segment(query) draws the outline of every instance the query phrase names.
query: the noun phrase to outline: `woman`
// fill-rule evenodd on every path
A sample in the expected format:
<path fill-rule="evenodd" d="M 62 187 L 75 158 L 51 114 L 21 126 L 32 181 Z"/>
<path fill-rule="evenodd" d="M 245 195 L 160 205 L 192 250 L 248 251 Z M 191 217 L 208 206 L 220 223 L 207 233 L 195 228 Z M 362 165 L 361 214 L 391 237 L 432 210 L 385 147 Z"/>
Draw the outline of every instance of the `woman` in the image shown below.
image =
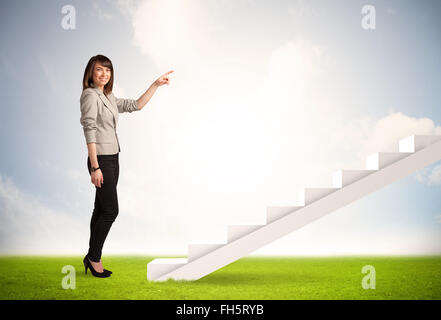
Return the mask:
<path fill-rule="evenodd" d="M 116 129 L 119 113 L 137 111 L 142 109 L 160 86 L 170 83 L 169 75 L 173 70 L 166 73 L 153 82 L 144 94 L 140 96 L 138 100 L 116 98 L 112 92 L 114 77 L 112 62 L 106 57 L 102 55 L 96 55 L 90 59 L 85 69 L 83 80 L 83 89 L 80 100 L 81 116 L 80 122 L 82 124 L 88 150 L 87 164 L 92 183 L 96 188 L 94 208 L 90 225 L 90 231 L 89 250 L 83 261 L 86 273 L 89 268 L 94 276 L 103 278 L 109 277 L 112 272 L 103 268 L 101 257 L 103 245 L 109 231 L 118 214 L 117 181 L 118 183 L 119 169 L 118 154 L 120 150 Z"/>

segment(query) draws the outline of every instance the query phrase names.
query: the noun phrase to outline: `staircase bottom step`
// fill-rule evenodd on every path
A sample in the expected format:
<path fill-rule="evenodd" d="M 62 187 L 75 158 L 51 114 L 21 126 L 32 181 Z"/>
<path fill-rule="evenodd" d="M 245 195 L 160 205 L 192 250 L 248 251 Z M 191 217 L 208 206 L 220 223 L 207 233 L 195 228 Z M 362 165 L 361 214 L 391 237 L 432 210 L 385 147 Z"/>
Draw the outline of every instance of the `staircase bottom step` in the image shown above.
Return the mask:
<path fill-rule="evenodd" d="M 153 260 L 147 264 L 147 276 L 148 280 L 153 280 L 182 266 L 188 263 L 188 258 L 158 258 Z"/>

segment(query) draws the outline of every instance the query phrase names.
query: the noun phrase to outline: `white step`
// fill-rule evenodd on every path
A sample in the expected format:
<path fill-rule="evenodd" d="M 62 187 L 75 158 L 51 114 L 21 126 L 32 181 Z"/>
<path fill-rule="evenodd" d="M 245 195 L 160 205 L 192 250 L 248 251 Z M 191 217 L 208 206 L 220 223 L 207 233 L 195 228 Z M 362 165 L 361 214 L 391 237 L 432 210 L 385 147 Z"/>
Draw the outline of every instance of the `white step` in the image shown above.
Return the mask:
<path fill-rule="evenodd" d="M 163 275 L 171 272 L 186 264 L 189 261 L 185 258 L 157 258 L 147 264 L 147 276 L 148 280 L 155 280 Z"/>
<path fill-rule="evenodd" d="M 303 208 L 303 206 L 269 206 L 271 207 L 267 207 L 267 224 L 279 219 L 288 214 L 300 209 L 301 208 Z"/>
<path fill-rule="evenodd" d="M 333 191 L 325 196 L 268 224 L 261 226 L 237 226 L 238 230 L 234 225 L 230 230 L 231 236 L 238 231 L 239 237 L 232 241 L 194 260 L 187 263 L 185 259 L 179 259 L 180 263 L 173 263 L 173 259 L 156 259 L 147 265 L 147 276 L 148 280 L 163 281 L 168 279 L 183 280 L 197 280 L 243 257 L 248 254 L 301 228 L 334 211 L 339 209 L 400 179 L 428 165 L 441 160 L 441 139 L 426 147 L 396 160 L 386 165 L 381 162 L 385 159 L 380 154 L 377 164 L 380 169 L 342 188 L 334 190 L 328 188 L 328 192 Z M 173 271 L 164 273 L 165 269 Z M 157 260 L 167 260 L 160 263 Z"/>
<path fill-rule="evenodd" d="M 340 170 L 333 173 L 333 187 L 337 188 L 341 188 L 346 186 L 359 180 L 376 171 L 374 170 Z"/>
<path fill-rule="evenodd" d="M 227 234 L 228 243 L 230 243 L 242 237 L 243 236 L 248 234 L 262 227 L 264 225 L 232 225 L 228 226 Z"/>
<path fill-rule="evenodd" d="M 416 152 L 431 145 L 436 142 L 441 140 L 441 136 L 425 135 L 413 135 L 399 141 L 399 151 L 402 152 Z"/>
<path fill-rule="evenodd" d="M 406 157 L 412 153 L 394 152 L 378 152 L 367 156 L 366 161 L 366 169 L 369 170 L 379 170 L 384 168 Z"/>
<path fill-rule="evenodd" d="M 340 189 L 338 188 L 305 188 L 301 194 L 300 199 L 301 197 L 301 204 L 302 202 L 305 206 L 310 204 L 321 199 L 322 198 Z"/>
<path fill-rule="evenodd" d="M 225 245 L 224 243 L 222 244 L 217 243 L 215 244 L 189 244 L 188 247 L 188 260 L 189 262 L 207 254 L 208 253 L 213 251 Z"/>

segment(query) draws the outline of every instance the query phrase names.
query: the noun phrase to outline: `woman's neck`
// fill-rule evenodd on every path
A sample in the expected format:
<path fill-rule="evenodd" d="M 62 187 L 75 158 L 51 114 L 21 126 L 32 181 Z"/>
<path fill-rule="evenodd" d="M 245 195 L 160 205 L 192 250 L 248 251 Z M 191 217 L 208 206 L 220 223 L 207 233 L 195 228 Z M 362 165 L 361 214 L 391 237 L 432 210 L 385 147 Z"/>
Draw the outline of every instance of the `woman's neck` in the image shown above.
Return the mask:
<path fill-rule="evenodd" d="M 94 83 L 94 87 L 99 89 L 100 90 L 104 93 L 104 86 L 98 86 L 95 84 Z"/>

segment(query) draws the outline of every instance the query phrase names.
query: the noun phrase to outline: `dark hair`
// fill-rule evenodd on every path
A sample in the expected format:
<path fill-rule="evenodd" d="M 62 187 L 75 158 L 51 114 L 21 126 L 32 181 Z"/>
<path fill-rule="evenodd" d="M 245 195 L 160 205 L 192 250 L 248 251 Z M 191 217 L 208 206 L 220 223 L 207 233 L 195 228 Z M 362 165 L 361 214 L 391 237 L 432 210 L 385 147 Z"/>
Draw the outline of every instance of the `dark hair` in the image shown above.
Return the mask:
<path fill-rule="evenodd" d="M 94 88 L 93 77 L 93 73 L 96 62 L 98 62 L 105 67 L 109 68 L 111 71 L 111 77 L 107 83 L 104 87 L 104 92 L 107 96 L 112 91 L 114 74 L 113 67 L 111 60 L 105 56 L 101 55 L 98 55 L 91 57 L 85 69 L 83 79 L 83 90 L 87 88 Z"/>

